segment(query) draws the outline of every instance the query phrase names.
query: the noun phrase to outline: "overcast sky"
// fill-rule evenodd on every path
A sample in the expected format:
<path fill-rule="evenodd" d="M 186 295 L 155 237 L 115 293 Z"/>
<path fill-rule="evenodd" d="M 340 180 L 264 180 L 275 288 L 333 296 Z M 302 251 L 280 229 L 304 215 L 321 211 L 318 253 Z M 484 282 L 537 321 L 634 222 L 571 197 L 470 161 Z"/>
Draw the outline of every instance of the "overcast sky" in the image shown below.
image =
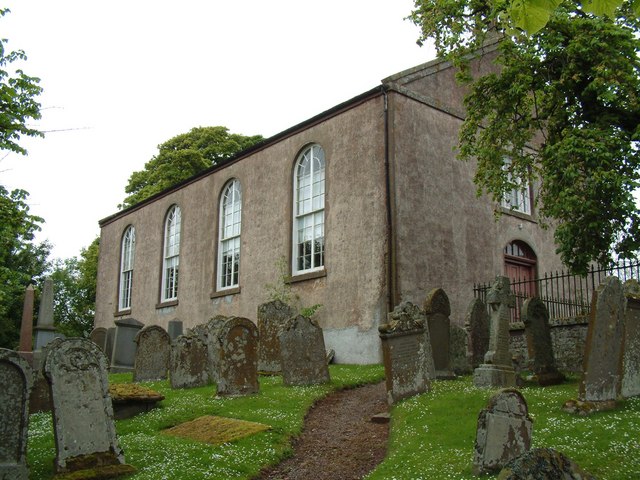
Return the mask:
<path fill-rule="evenodd" d="M 35 126 L 48 133 L 44 139 L 23 139 L 29 155 L 0 155 L 0 183 L 9 189 L 22 188 L 30 193 L 31 212 L 46 219 L 39 240 L 47 239 L 54 245 L 53 256 L 61 259 L 76 256 L 99 234 L 98 221 L 116 212 L 131 172 L 143 169 L 163 142 L 194 127 L 223 125 L 234 133 L 269 137 L 378 85 L 383 78 L 435 58 L 432 48 L 417 46 L 418 28 L 405 18 L 414 6 L 412 0 L 225 0 L 187 0 L 177 1 L 115 0 L 108 2 L 85 0 L 7 0 L 11 12 L 0 20 L 0 35 L 8 40 L 8 50 L 24 49 L 29 59 L 20 66 L 27 74 L 41 78 L 42 119 Z"/>

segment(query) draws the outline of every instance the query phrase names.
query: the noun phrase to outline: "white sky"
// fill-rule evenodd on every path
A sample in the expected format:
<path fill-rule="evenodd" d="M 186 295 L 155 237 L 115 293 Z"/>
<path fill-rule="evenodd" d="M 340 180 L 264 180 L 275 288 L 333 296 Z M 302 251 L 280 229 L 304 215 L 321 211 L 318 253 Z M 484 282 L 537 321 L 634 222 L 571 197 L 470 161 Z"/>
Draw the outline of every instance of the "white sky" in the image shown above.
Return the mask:
<path fill-rule="evenodd" d="M 125 197 L 124 188 L 132 172 L 143 169 L 163 142 L 194 127 L 223 125 L 233 133 L 268 137 L 370 89 L 387 76 L 433 59 L 433 49 L 415 45 L 420 31 L 406 18 L 413 7 L 413 0 L 180 0 L 113 0 L 107 3 L 88 0 L 9 0 L 4 2 L 12 11 L 0 20 L 0 37 L 8 39 L 8 50 L 23 49 L 29 58 L 21 67 L 27 74 L 39 77 L 44 91 L 40 99 L 43 117 L 36 125 L 40 130 L 72 130 L 48 133 L 44 139 L 24 139 L 20 144 L 28 149 L 28 156 L 0 154 L 0 183 L 10 190 L 21 187 L 30 193 L 31 212 L 46 219 L 39 241 L 47 239 L 54 245 L 53 258 L 76 257 L 99 233 L 98 220 L 117 212 L 117 206 Z"/>

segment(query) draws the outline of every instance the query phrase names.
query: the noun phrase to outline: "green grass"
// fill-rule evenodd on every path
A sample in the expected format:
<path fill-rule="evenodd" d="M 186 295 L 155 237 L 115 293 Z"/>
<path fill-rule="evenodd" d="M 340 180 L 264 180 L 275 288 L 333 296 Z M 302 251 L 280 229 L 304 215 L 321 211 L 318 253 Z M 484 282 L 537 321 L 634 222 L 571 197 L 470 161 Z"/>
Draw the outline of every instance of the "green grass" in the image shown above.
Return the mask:
<path fill-rule="evenodd" d="M 127 463 L 137 466 L 139 472 L 130 479 L 249 479 L 264 466 L 277 463 L 290 453 L 290 438 L 300 433 L 306 411 L 315 401 L 333 390 L 381 381 L 385 375 L 381 366 L 358 366 L 332 365 L 330 369 L 332 381 L 329 385 L 309 387 L 284 387 L 280 376 L 260 377 L 260 395 L 222 400 L 214 397 L 214 386 L 183 390 L 172 390 L 167 382 L 150 382 L 143 384 L 166 395 L 161 407 L 133 418 L 115 422 Z M 469 376 L 455 380 L 433 382 L 431 392 L 405 400 L 393 407 L 389 452 L 384 462 L 366 478 L 373 480 L 472 479 L 471 464 L 478 414 L 494 391 L 474 388 Z M 576 397 L 577 383 L 574 379 L 562 385 L 542 388 L 532 385 L 521 389 L 534 419 L 533 447 L 555 447 L 602 480 L 640 478 L 640 397 L 623 402 L 618 409 L 583 418 L 564 413 L 559 409 L 567 399 Z M 215 446 L 158 434 L 161 430 L 203 415 L 217 415 L 268 424 L 272 429 L 231 443 Z M 28 456 L 32 479 L 52 478 L 55 451 L 50 414 L 33 414 L 31 418 Z M 112 383 L 131 381 L 131 374 L 109 375 Z"/>

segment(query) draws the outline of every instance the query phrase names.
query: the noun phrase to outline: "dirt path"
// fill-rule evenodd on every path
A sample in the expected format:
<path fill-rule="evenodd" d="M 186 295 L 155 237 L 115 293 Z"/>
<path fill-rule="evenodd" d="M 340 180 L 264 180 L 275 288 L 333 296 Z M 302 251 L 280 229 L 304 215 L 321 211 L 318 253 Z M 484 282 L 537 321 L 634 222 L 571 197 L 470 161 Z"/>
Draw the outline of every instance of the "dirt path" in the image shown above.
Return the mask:
<path fill-rule="evenodd" d="M 353 480 L 360 479 L 382 461 L 386 454 L 389 427 L 389 423 L 376 423 L 370 420 L 376 414 L 388 411 L 384 382 L 381 383 L 338 392 L 323 399 L 310 409 L 305 419 L 305 426 L 300 437 L 294 441 L 294 454 L 274 468 L 262 471 L 256 480 Z"/>

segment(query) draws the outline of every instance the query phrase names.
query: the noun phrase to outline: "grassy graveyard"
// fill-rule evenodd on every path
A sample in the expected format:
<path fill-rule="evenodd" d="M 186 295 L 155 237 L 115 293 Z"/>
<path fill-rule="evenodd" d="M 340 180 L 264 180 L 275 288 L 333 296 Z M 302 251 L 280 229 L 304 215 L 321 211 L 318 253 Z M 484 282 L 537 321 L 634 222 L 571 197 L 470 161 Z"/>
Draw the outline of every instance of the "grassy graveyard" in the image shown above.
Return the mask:
<path fill-rule="evenodd" d="M 158 408 L 129 419 L 116 421 L 117 432 L 127 462 L 139 470 L 131 479 L 235 479 L 252 478 L 264 465 L 276 463 L 290 453 L 289 438 L 300 433 L 306 411 L 315 401 L 333 390 L 381 381 L 385 376 L 382 366 L 330 365 L 332 384 L 312 387 L 284 387 L 280 376 L 261 376 L 259 395 L 228 399 L 214 398 L 212 386 L 183 390 L 172 390 L 167 381 L 143 383 L 166 397 Z M 402 401 L 392 409 L 392 424 L 387 458 L 367 479 L 472 479 L 471 466 L 477 417 L 493 392 L 473 387 L 470 376 L 451 381 L 434 381 L 430 393 Z M 533 447 L 550 447 L 561 451 L 600 479 L 607 480 L 640 478 L 640 397 L 621 402 L 617 410 L 581 417 L 561 412 L 562 403 L 577 394 L 577 379 L 573 378 L 562 385 L 542 388 L 532 384 L 521 389 L 529 405 L 529 411 L 534 420 Z M 166 429 L 204 416 L 220 416 L 268 425 L 269 429 L 230 442 L 214 445 L 160 432 Z M 30 417 L 28 458 L 32 479 L 52 478 L 55 449 L 50 414 L 38 413 Z M 110 374 L 110 383 L 125 383 L 131 380 L 131 374 Z"/>

